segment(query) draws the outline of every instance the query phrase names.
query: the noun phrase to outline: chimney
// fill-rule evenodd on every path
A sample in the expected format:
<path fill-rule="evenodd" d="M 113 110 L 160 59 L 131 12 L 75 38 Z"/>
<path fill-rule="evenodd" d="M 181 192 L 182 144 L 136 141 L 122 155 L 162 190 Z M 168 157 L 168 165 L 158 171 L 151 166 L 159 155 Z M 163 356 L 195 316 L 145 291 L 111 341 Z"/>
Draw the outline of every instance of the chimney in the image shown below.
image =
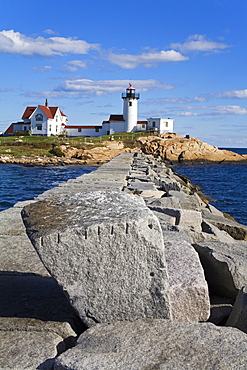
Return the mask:
<path fill-rule="evenodd" d="M 48 106 L 48 100 L 46 98 L 45 105 L 47 108 Z"/>

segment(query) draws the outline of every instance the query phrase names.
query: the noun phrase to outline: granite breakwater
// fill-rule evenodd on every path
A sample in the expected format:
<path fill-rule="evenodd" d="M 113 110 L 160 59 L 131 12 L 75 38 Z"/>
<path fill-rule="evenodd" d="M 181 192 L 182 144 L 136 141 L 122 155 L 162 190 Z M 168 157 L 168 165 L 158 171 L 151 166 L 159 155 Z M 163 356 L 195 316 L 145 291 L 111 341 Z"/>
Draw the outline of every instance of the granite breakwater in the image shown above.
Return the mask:
<path fill-rule="evenodd" d="M 0 368 L 5 369 L 151 369 L 157 368 L 196 369 L 226 369 L 247 368 L 247 308 L 246 304 L 247 266 L 247 227 L 232 220 L 210 204 L 186 178 L 178 175 L 158 159 L 142 154 L 125 153 L 116 157 L 93 172 L 68 181 L 45 192 L 32 201 L 20 202 L 10 209 L 0 212 L 0 228 L 1 266 L 0 285 L 4 293 L 0 310 L 1 344 Z"/>

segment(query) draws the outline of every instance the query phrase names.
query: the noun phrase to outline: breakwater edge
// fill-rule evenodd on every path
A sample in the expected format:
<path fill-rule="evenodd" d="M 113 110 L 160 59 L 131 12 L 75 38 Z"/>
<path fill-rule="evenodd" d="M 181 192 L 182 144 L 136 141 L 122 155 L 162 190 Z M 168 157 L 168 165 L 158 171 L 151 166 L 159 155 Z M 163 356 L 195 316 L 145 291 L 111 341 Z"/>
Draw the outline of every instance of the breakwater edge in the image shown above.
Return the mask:
<path fill-rule="evenodd" d="M 244 367 L 247 361 L 246 308 L 245 304 L 247 227 L 225 217 L 223 213 L 200 197 L 193 186 L 160 161 L 146 155 L 127 153 L 118 156 L 94 171 L 63 183 L 41 194 L 34 201 L 21 202 L 13 207 L 1 212 L 1 285 L 5 294 L 1 308 L 1 341 L 4 345 L 0 366 L 6 369 L 23 368 L 64 369 L 97 368 L 120 369 L 145 369 L 157 366 L 198 369 L 203 362 L 204 369 L 219 368 L 229 369 Z M 57 287 L 61 286 L 66 295 Z"/>

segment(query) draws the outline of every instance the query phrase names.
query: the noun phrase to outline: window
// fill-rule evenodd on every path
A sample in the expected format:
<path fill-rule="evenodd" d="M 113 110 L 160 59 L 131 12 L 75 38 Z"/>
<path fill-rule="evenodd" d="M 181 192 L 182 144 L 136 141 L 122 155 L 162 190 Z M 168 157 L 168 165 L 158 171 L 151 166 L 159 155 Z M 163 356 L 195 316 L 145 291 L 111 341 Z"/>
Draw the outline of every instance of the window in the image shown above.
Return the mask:
<path fill-rule="evenodd" d="M 24 127 L 24 131 L 27 131 L 27 127 L 25 125 Z"/>
<path fill-rule="evenodd" d="M 58 122 L 58 116 L 56 114 L 56 122 Z"/>
<path fill-rule="evenodd" d="M 155 121 L 152 122 L 152 127 L 155 127 Z"/>
<path fill-rule="evenodd" d="M 147 126 L 144 124 L 142 124 L 142 128 L 145 128 Z"/>
<path fill-rule="evenodd" d="M 41 132 L 42 128 L 42 124 L 36 124 L 36 130 L 40 130 Z"/>
<path fill-rule="evenodd" d="M 78 132 L 81 132 L 81 128 L 78 128 Z"/>
<path fill-rule="evenodd" d="M 56 125 L 56 134 L 58 131 L 58 125 Z"/>
<path fill-rule="evenodd" d="M 35 116 L 36 120 L 37 121 L 43 121 L 43 115 L 42 114 L 38 114 Z"/>
<path fill-rule="evenodd" d="M 168 122 L 166 122 L 166 127 L 168 127 Z"/>
<path fill-rule="evenodd" d="M 129 102 L 129 106 L 132 106 L 132 102 L 130 100 Z"/>
<path fill-rule="evenodd" d="M 97 126 L 95 129 L 95 132 L 99 132 L 99 128 Z"/>
<path fill-rule="evenodd" d="M 52 129 L 52 125 L 50 123 L 49 127 L 49 131 L 53 130 Z"/>

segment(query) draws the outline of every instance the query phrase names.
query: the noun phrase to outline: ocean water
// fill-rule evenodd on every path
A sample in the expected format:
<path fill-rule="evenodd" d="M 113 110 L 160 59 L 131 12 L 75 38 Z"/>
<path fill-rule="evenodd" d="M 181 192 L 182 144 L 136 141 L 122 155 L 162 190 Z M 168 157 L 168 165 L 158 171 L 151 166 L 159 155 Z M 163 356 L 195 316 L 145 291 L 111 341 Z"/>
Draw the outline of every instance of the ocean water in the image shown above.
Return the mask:
<path fill-rule="evenodd" d="M 184 165 L 180 164 L 173 167 L 176 172 L 186 176 L 190 179 L 192 183 L 201 187 L 202 191 L 213 199 L 210 203 L 220 210 L 229 214 L 235 218 L 239 222 L 247 226 L 247 165 Z M 241 154 L 247 154 L 247 148 L 224 148 Z"/>
<path fill-rule="evenodd" d="M 20 165 L 8 164 L 0 164 L 0 211 L 11 207 L 19 201 L 22 201 L 32 199 L 38 195 L 51 188 L 56 186 L 60 183 L 77 177 L 90 172 L 96 169 L 96 166 L 64 166 L 34 167 L 29 167 Z"/>

